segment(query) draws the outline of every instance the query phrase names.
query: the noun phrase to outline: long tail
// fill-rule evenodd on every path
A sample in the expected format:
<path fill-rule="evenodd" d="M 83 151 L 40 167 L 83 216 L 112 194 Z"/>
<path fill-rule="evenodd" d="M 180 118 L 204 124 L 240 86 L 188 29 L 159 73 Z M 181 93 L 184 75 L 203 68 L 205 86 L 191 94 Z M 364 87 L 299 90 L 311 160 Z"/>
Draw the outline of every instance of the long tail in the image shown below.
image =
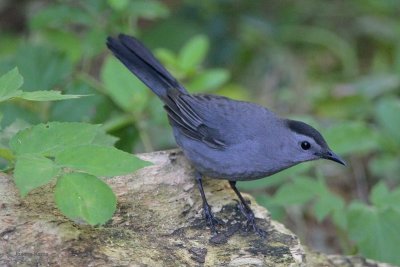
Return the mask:
<path fill-rule="evenodd" d="M 107 46 L 120 61 L 145 84 L 158 96 L 163 100 L 168 102 L 168 89 L 172 88 L 176 89 L 182 93 L 188 94 L 185 88 L 177 82 L 175 78 L 167 71 L 148 49 L 135 38 L 124 34 L 119 34 L 117 38 L 107 37 Z"/>

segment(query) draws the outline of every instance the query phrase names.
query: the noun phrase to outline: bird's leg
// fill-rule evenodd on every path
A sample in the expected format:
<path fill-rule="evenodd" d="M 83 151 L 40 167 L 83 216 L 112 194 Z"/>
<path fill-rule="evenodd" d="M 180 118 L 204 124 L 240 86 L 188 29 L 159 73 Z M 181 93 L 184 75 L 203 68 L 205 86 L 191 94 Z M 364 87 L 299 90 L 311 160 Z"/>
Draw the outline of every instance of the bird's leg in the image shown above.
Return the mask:
<path fill-rule="evenodd" d="M 216 228 L 216 224 L 221 224 L 221 221 L 216 218 L 212 212 L 211 207 L 208 203 L 205 196 L 202 183 L 202 174 L 196 171 L 195 173 L 195 177 L 197 181 L 198 187 L 202 198 L 203 204 L 204 216 L 207 224 L 210 228 L 212 232 L 213 233 L 217 233 Z"/>
<path fill-rule="evenodd" d="M 266 233 L 265 231 L 261 229 L 256 225 L 255 216 L 253 212 L 242 196 L 241 194 L 236 187 L 236 181 L 229 181 L 229 183 L 231 187 L 238 197 L 241 203 L 240 206 L 242 212 L 245 216 L 247 220 L 247 221 L 246 225 L 247 229 L 251 229 L 255 232 L 262 237 L 266 237 Z"/>

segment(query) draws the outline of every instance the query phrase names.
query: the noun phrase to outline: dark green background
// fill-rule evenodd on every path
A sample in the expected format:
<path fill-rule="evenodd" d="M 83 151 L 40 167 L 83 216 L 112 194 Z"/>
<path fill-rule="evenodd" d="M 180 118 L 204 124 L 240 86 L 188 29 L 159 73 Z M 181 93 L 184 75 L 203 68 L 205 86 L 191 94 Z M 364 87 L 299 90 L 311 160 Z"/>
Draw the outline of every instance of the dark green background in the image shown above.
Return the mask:
<path fill-rule="evenodd" d="M 282 1 L 185 0 L 153 1 L 104 0 L 70 1 L 5 1 L 0 4 L 0 75 L 17 66 L 24 79 L 23 91 L 59 90 L 64 93 L 92 95 L 81 99 L 47 103 L 27 102 L 20 99 L 0 105 L 2 139 L 7 140 L 7 131 L 12 132 L 31 124 L 50 121 L 79 121 L 102 124 L 109 133 L 120 138 L 117 147 L 133 153 L 172 148 L 175 144 L 160 102 L 133 78 L 125 83 L 111 73 L 117 68 L 105 67 L 110 55 L 105 46 L 105 37 L 122 32 L 137 36 L 156 53 L 171 71 L 192 91 L 215 93 L 238 99 L 253 101 L 266 106 L 280 115 L 304 120 L 321 130 L 333 149 L 348 161 L 347 168 L 324 161 L 307 163 L 267 179 L 241 184 L 242 190 L 251 192 L 260 203 L 268 207 L 275 218 L 281 220 L 299 236 L 305 244 L 325 252 L 350 254 L 359 253 L 372 258 L 400 264 L 400 257 L 395 249 L 398 239 L 393 233 L 400 219 L 400 56 L 400 0 L 372 0 L 334 1 L 312 0 Z M 180 56 L 185 48 L 195 66 L 182 66 Z M 199 48 L 195 43 L 199 38 L 209 43 L 204 55 L 198 55 Z M 117 92 L 110 84 L 121 89 L 122 93 Z"/>

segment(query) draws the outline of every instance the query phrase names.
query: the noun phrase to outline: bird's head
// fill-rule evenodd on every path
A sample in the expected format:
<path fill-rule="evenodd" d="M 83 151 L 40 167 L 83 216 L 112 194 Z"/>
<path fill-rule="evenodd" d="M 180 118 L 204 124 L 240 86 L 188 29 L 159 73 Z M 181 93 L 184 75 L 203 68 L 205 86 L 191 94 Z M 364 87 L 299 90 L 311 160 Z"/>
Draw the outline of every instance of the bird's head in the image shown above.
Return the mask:
<path fill-rule="evenodd" d="M 284 120 L 284 125 L 289 134 L 289 138 L 287 140 L 286 146 L 288 154 L 287 156 L 292 158 L 295 163 L 319 159 L 328 159 L 343 165 L 346 165 L 343 159 L 342 159 L 330 149 L 327 143 L 323 137 L 316 129 L 309 125 L 303 122 L 292 120 Z"/>

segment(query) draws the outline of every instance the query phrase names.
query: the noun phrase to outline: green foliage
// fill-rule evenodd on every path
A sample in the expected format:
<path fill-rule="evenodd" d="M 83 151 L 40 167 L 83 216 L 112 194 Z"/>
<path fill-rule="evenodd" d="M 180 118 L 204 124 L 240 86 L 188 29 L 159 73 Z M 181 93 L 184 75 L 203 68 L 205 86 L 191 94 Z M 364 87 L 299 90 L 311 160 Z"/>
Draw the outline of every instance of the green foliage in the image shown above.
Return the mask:
<path fill-rule="evenodd" d="M 204 36 L 198 35 L 187 42 L 182 48 L 179 54 L 178 59 L 180 69 L 189 71 L 193 71 L 204 59 L 208 51 L 209 47 L 209 43 L 208 39 Z"/>
<path fill-rule="evenodd" d="M 204 61 L 209 49 L 209 41 L 204 35 L 196 35 L 187 41 L 187 43 L 182 47 L 177 55 L 170 51 L 165 49 L 158 49 L 157 54 L 162 61 L 166 63 L 168 67 L 174 71 L 175 76 L 180 77 L 183 79 L 190 79 L 185 82 L 185 86 L 193 93 L 202 92 L 209 92 L 220 88 L 225 84 L 226 84 L 230 77 L 230 73 L 226 69 L 217 68 L 202 70 L 199 65 Z"/>
<path fill-rule="evenodd" d="M 106 60 L 102 68 L 101 77 L 106 92 L 119 107 L 127 112 L 131 112 L 139 115 L 148 104 L 149 99 L 148 88 L 114 57 L 110 55 Z"/>
<path fill-rule="evenodd" d="M 23 79 L 21 75 L 19 75 L 17 68 L 14 69 L 5 74 L 0 77 L 0 101 L 4 101 L 20 95 L 23 91 L 18 90 L 21 86 L 23 83 Z"/>
<path fill-rule="evenodd" d="M 12 30 L 2 30 L 2 41 L 0 45 L 0 72 L 5 73 L 17 65 L 23 77 L 14 69 L 0 78 L 0 128 L 0 168 L 8 170 L 15 165 L 15 178 L 22 195 L 54 179 L 57 188 L 70 170 L 74 177 L 65 179 L 65 185 L 72 187 L 81 180 L 103 182 L 89 175 L 105 176 L 125 171 L 125 164 L 103 169 L 109 158 L 92 156 L 104 150 L 125 159 L 126 154 L 111 147 L 116 140 L 108 134 L 118 137 L 117 147 L 128 152 L 148 151 L 175 146 L 162 105 L 148 89 L 106 51 L 105 38 L 120 32 L 136 35 L 155 52 L 157 57 L 188 90 L 195 93 L 214 92 L 238 99 L 256 101 L 283 116 L 294 114 L 321 130 L 334 151 L 346 157 L 349 167 L 343 168 L 325 161 L 304 163 L 267 178 L 239 184 L 241 188 L 253 194 L 259 202 L 271 210 L 274 217 L 284 221 L 298 234 L 311 221 L 329 225 L 330 236 L 335 236 L 342 247 L 330 247 L 330 251 L 354 253 L 400 265 L 400 254 L 393 250 L 400 241 L 391 231 L 397 227 L 399 199 L 400 167 L 400 89 L 399 2 L 390 0 L 345 2 L 315 0 L 299 1 L 278 1 L 272 5 L 266 1 L 237 1 L 234 5 L 229 1 L 183 1 L 176 3 L 152 0 L 129 1 L 125 0 L 89 0 L 80 2 L 58 1 L 35 6 L 36 1 L 24 1 L 25 5 L 31 5 L 36 8 L 19 7 L 15 10 L 33 10 L 24 14 L 27 24 L 23 36 Z M 61 210 L 71 218 L 97 224 L 107 220 L 88 213 L 99 205 L 91 206 L 91 195 L 78 191 L 70 194 L 87 201 L 76 201 L 55 195 Z M 82 95 L 91 95 L 69 101 L 41 102 L 36 100 L 58 100 Z M 284 212 L 288 206 L 295 206 L 297 213 Z M 111 196 L 107 201 L 110 215 L 113 201 Z M 313 239 L 314 230 L 308 231 L 308 238 Z M 29 182 L 25 179 L 27 171 L 32 176 Z M 50 121 L 63 121 L 59 123 L 39 124 Z M 86 122 L 90 125 L 64 122 Z M 10 21 L 8 25 L 15 25 L 19 21 Z M 61 206 L 74 203 L 71 207 Z"/>
<path fill-rule="evenodd" d="M 117 202 L 116 197 L 109 186 L 95 176 L 85 173 L 67 173 L 59 178 L 55 190 L 55 201 L 59 209 L 68 217 L 76 221 L 84 220 L 86 222 L 92 225 L 104 224 L 111 218 L 115 211 Z"/>
<path fill-rule="evenodd" d="M 400 145 L 399 139 L 400 141 L 400 99 L 387 98 L 379 101 L 376 106 L 376 114 L 377 120 L 382 130 L 386 133 L 388 137 L 393 138 L 394 142 L 396 139 L 398 144 Z M 400 146 L 397 147 L 400 148 Z"/>
<path fill-rule="evenodd" d="M 117 149 L 113 147 L 89 145 L 83 145 L 85 146 L 71 147 L 67 148 L 57 155 L 55 161 L 58 165 L 94 175 L 99 176 L 113 176 L 126 174 L 149 165 L 148 162 L 141 161 L 134 157 L 130 154 Z"/>
<path fill-rule="evenodd" d="M 116 139 L 106 134 L 100 126 L 82 123 L 71 123 L 51 122 L 46 124 L 40 124 L 20 131 L 10 139 L 10 147 L 15 156 L 16 160 L 14 171 L 14 180 L 18 189 L 23 197 L 36 188 L 48 183 L 53 179 L 57 177 L 57 182 L 55 194 L 57 207 L 72 220 L 80 219 L 92 224 L 104 223 L 111 218 L 116 206 L 116 198 L 108 186 L 97 177 L 104 176 L 112 176 L 126 174 L 149 165 L 132 155 L 112 147 Z"/>
<path fill-rule="evenodd" d="M 17 68 L 14 69 L 5 74 L 0 77 L 0 102 L 12 99 L 22 99 L 32 101 L 51 101 L 68 99 L 77 98 L 81 97 L 81 95 L 63 95 L 57 91 L 44 91 L 26 92 L 19 90 L 23 84 L 23 77 L 19 73 Z"/>
<path fill-rule="evenodd" d="M 61 53 L 51 48 L 44 46 L 35 46 L 21 45 L 16 52 L 15 61 L 15 65 L 17 65 L 24 79 L 24 84 L 23 89 L 27 91 L 48 90 L 53 89 L 62 83 L 66 79 L 72 68 L 70 61 L 67 58 L 63 57 Z"/>
<path fill-rule="evenodd" d="M 400 191 L 398 188 L 390 193 L 384 184 L 380 183 L 375 186 L 371 193 L 371 199 L 372 205 L 367 205 L 357 202 L 352 203 L 348 209 L 348 228 L 351 238 L 356 241 L 360 252 L 371 257 L 382 261 L 397 262 L 398 258 L 397 254 L 398 250 L 397 246 L 400 241 L 400 236 L 398 235 L 396 227 L 392 227 L 397 224 L 400 219 L 400 210 L 398 206 L 400 199 Z"/>
<path fill-rule="evenodd" d="M 61 167 L 54 164 L 52 160 L 45 157 L 46 156 L 35 154 L 24 154 L 16 158 L 14 174 L 14 180 L 16 185 L 19 190 L 22 197 L 24 197 L 32 190 L 48 183 L 55 177 L 57 176 L 61 169 Z"/>
<path fill-rule="evenodd" d="M 375 130 L 371 126 L 366 123 L 362 121 L 344 121 L 331 127 L 330 127 L 325 136 L 329 144 L 333 144 L 333 148 L 336 152 L 340 154 L 361 153 L 365 153 L 375 149 L 379 149 L 379 136 Z"/>
<path fill-rule="evenodd" d="M 110 219 L 116 208 L 116 197 L 106 183 L 97 177 L 102 176 L 111 176 L 120 175 L 132 172 L 150 164 L 111 146 L 115 143 L 116 138 L 106 134 L 100 125 L 77 123 L 50 122 L 23 129 L 26 126 L 16 127 L 21 129 L 13 135 L 9 134 L 11 126 L 2 133 L 5 141 L 9 140 L 9 147 L 2 141 L 0 152 L 0 156 L 7 160 L 11 163 L 15 161 L 14 172 L 14 181 L 22 197 L 26 196 L 29 192 L 48 183 L 57 177 L 55 193 L 56 206 L 68 217 L 74 220 L 84 221 L 93 225 L 105 223 Z M 50 101 L 77 98 L 81 95 L 64 95 L 56 91 L 43 91 L 25 92 L 19 89 L 23 83 L 23 79 L 16 68 L 0 77 L 0 102 L 18 98 L 33 101 Z"/>
<path fill-rule="evenodd" d="M 94 125 L 82 123 L 71 123 L 51 122 L 53 123 L 41 124 L 28 128 L 17 133 L 10 141 L 10 148 L 14 151 L 17 156 L 25 154 L 37 154 L 39 153 L 47 157 L 54 157 L 67 147 L 73 147 L 85 145 L 112 145 L 115 141 L 114 137 L 106 135 L 99 125 Z"/>

